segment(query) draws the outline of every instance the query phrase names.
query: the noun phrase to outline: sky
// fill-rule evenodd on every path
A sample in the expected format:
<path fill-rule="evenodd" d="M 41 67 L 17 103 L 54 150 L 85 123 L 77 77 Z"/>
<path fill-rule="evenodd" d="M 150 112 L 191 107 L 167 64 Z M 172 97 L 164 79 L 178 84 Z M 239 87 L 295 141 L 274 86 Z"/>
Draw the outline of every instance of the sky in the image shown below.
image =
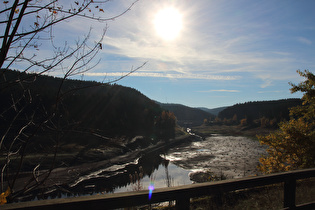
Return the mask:
<path fill-rule="evenodd" d="M 219 0 L 138 0 L 126 14 L 114 20 L 105 23 L 85 22 L 81 18 L 59 26 L 54 32 L 65 37 L 77 37 L 91 26 L 91 40 L 98 40 L 102 30 L 106 28 L 106 34 L 102 42 L 103 46 L 96 59 L 100 59 L 99 63 L 95 68 L 84 74 L 83 80 L 110 81 L 146 63 L 143 67 L 127 77 L 117 82 L 118 84 L 136 89 L 151 99 L 164 103 L 177 103 L 192 107 L 214 108 L 252 101 L 273 100 L 289 98 L 299 98 L 303 95 L 299 93 L 291 94 L 289 82 L 296 84 L 303 81 L 296 71 L 306 69 L 315 73 L 315 1 L 311 0 L 298 1 L 294 0 L 256 0 Z M 104 15 L 110 16 L 120 13 L 130 6 L 135 1 L 129 0 L 114 0 L 108 2 L 104 8 Z M 164 25 L 172 24 L 168 28 L 163 29 Z M 165 11 L 171 11 L 170 17 Z M 165 30 L 171 34 L 166 34 Z"/>

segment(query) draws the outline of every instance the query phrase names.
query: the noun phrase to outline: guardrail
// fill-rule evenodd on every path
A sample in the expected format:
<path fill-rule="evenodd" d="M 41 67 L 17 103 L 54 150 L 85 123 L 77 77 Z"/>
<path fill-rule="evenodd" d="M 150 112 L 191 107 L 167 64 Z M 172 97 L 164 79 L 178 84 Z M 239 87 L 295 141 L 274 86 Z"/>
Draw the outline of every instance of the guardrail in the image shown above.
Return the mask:
<path fill-rule="evenodd" d="M 315 168 L 310 169 L 299 170 L 262 176 L 246 178 L 235 179 L 213 182 L 194 184 L 174 187 L 155 189 L 153 192 L 151 200 L 148 199 L 148 190 L 113 194 L 85 196 L 69 198 L 45 200 L 7 204 L 0 207 L 0 209 L 77 209 L 88 209 L 92 210 L 101 209 L 111 209 L 128 207 L 133 206 L 138 206 L 175 200 L 176 202 L 176 209 L 189 209 L 190 205 L 190 198 L 205 196 L 245 189 L 259 187 L 279 183 L 284 183 L 284 209 L 315 209 L 315 199 L 313 202 L 296 206 L 295 200 L 296 186 L 296 180 L 315 177 Z"/>

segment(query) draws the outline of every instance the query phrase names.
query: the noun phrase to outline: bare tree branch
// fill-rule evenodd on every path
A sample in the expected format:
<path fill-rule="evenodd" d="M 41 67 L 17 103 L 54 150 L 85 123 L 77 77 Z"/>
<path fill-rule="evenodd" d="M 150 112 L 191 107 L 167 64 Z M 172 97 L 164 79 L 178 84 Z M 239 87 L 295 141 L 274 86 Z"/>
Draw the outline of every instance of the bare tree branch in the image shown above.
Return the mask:
<path fill-rule="evenodd" d="M 0 137 L 0 154 L 6 154 L 6 160 L 1 166 L 1 192 L 4 192 L 4 181 L 13 190 L 22 170 L 26 155 L 28 146 L 39 132 L 48 132 L 53 136 L 51 141 L 55 145 L 50 151 L 52 156 L 50 164 L 44 169 L 44 173 L 37 171 L 44 166 L 37 162 L 30 171 L 32 176 L 21 189 L 10 195 L 12 199 L 24 193 L 29 192 L 41 185 L 48 179 L 55 166 L 59 145 L 71 123 L 62 121 L 61 115 L 65 112 L 63 101 L 68 95 L 84 88 L 89 88 L 117 82 L 143 67 L 146 63 L 134 68 L 120 77 L 105 83 L 100 83 L 82 87 L 64 88 L 65 81 L 75 75 L 83 74 L 96 66 L 101 61 L 96 59 L 96 56 L 102 48 L 102 44 L 107 28 L 107 23 L 97 41 L 91 41 L 91 28 L 87 31 L 87 35 L 82 35 L 83 39 L 79 39 L 75 42 L 66 40 L 63 45 L 58 47 L 54 33 L 54 28 L 59 24 L 78 18 L 103 23 L 120 17 L 128 12 L 140 0 L 135 0 L 120 13 L 107 17 L 100 15 L 104 10 L 100 7 L 104 5 L 110 0 L 99 1 L 85 0 L 71 4 L 67 8 L 56 0 L 33 1 L 29 0 L 14 0 L 0 10 L 0 16 L 5 18 L 0 21 L 0 26 L 6 30 L 0 32 L 1 47 L 0 52 L 0 91 L 19 90 L 20 95 L 12 95 L 12 102 L 0 111 L 0 119 L 7 124 Z M 39 76 L 46 74 L 52 71 L 62 71 L 63 75 L 54 96 L 51 110 L 42 104 L 31 106 L 37 99 L 31 87 Z M 17 68 L 21 72 L 17 77 L 6 79 L 6 72 L 8 68 Z M 38 55 L 41 46 L 48 43 L 50 48 L 50 55 L 43 57 Z M 33 70 L 37 72 L 33 74 L 23 74 Z M 15 167 L 11 167 L 14 161 Z"/>

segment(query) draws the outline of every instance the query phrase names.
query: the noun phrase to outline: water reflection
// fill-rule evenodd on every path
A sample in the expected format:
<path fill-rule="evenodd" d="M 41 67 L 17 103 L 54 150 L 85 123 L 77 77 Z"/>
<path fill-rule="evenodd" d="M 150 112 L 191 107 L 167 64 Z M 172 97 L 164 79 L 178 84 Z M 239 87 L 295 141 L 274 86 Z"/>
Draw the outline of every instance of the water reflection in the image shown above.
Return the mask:
<path fill-rule="evenodd" d="M 192 182 L 189 177 L 190 170 L 185 170 L 173 164 L 167 160 L 165 161 L 169 164 L 163 165 L 164 164 L 159 165 L 159 167 L 150 175 L 144 176 L 141 180 L 142 189 L 148 189 L 148 185 L 149 186 L 151 181 L 155 182 L 154 183 L 155 188 L 160 188 L 174 186 L 178 186 L 182 185 L 191 184 Z M 118 188 L 113 192 L 120 192 L 133 191 L 134 189 L 134 185 L 133 183 L 129 183 L 129 184 L 123 187 Z"/>

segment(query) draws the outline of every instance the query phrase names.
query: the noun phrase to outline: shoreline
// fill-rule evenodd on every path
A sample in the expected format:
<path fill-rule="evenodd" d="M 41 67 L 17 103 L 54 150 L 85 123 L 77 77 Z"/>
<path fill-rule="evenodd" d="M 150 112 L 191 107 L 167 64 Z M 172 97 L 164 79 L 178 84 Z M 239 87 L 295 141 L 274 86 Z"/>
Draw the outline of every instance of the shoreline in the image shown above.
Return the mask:
<path fill-rule="evenodd" d="M 192 127 L 192 130 L 201 134 L 205 136 L 210 136 L 213 134 L 218 134 L 228 136 L 241 136 L 246 137 L 257 140 L 257 135 L 267 135 L 277 130 L 277 128 L 267 128 L 246 126 L 236 125 L 200 125 L 202 126 Z"/>

